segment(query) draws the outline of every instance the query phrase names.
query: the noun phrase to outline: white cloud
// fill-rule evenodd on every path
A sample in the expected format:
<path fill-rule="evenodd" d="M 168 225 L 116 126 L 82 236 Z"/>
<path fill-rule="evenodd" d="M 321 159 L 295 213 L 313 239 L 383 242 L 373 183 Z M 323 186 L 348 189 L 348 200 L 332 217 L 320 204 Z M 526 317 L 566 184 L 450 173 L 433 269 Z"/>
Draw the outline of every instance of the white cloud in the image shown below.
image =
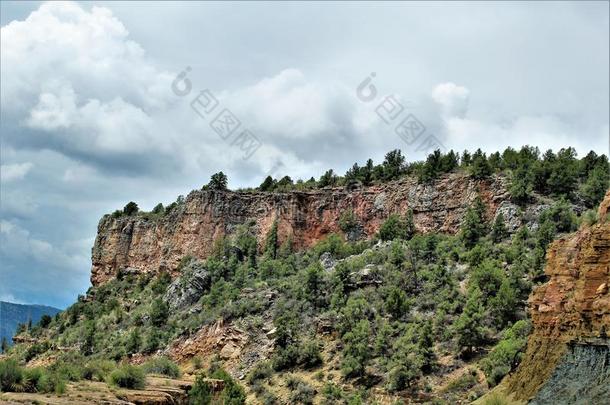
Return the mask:
<path fill-rule="evenodd" d="M 108 8 L 92 7 L 91 11 L 86 11 L 77 4 L 69 2 L 49 2 L 42 5 L 23 21 L 14 21 L 2 28 L 2 66 L 4 79 L 2 93 L 3 99 L 12 101 L 5 107 L 12 110 L 23 108 L 27 109 L 32 97 L 37 98 L 42 92 L 42 86 L 61 77 L 69 80 L 75 92 L 85 98 L 96 98 L 104 101 L 114 98 L 116 93 L 125 95 L 131 101 L 146 108 L 161 107 L 165 105 L 169 96 L 166 91 L 171 81 L 171 75 L 158 70 L 146 59 L 144 50 L 136 43 L 128 38 L 128 31 Z"/>
<path fill-rule="evenodd" d="M 76 112 L 75 99 L 76 97 L 74 91 L 70 85 L 63 85 L 55 92 L 44 92 L 40 94 L 38 104 L 30 110 L 26 123 L 30 127 L 50 131 L 67 128 L 71 126 Z"/>
<path fill-rule="evenodd" d="M 336 130 L 338 125 L 351 125 L 354 110 L 352 105 L 355 99 L 351 93 L 337 83 L 324 82 L 320 83 L 307 79 L 300 70 L 292 68 L 284 70 L 272 77 L 263 79 L 251 86 L 229 93 L 222 94 L 223 98 L 227 99 L 236 110 L 246 115 L 253 125 L 268 132 L 295 139 L 305 138 L 314 134 Z"/>
<path fill-rule="evenodd" d="M 23 162 L 25 163 L 20 163 L 1 165 L 0 168 L 0 178 L 2 182 L 9 182 L 23 179 L 27 174 L 33 167 L 33 163 L 29 162 Z"/>
<path fill-rule="evenodd" d="M 49 242 L 31 236 L 30 232 L 13 222 L 5 220 L 0 220 L 0 250 L 3 258 L 8 259 L 16 258 L 20 257 L 24 258 L 28 257 L 33 259 L 40 264 L 45 264 L 51 266 L 56 266 L 63 268 L 67 271 L 79 271 L 83 269 L 82 265 L 86 263 L 81 256 L 77 255 L 69 254 L 54 246 Z"/>
<path fill-rule="evenodd" d="M 139 45 L 128 38 L 128 32 L 121 22 L 106 8 L 94 7 L 88 12 L 75 3 L 51 2 L 42 5 L 23 21 L 14 21 L 2 28 L 2 82 L 3 118 L 15 125 L 32 129 L 27 138 L 21 137 L 16 143 L 33 144 L 38 148 L 48 148 L 78 159 L 88 155 L 91 164 L 117 164 L 108 154 L 116 153 L 142 155 L 154 152 L 163 154 L 168 152 L 166 136 L 159 131 L 160 126 L 153 117 L 163 112 L 175 99 L 169 90 L 172 76 L 156 68 L 145 56 L 145 52 Z M 20 136 L 14 131 L 9 131 L 8 138 Z"/>
<path fill-rule="evenodd" d="M 432 92 L 432 99 L 441 106 L 444 117 L 464 117 L 467 111 L 470 92 L 468 88 L 454 84 L 456 83 L 449 82 L 441 83 L 435 86 Z"/>
<path fill-rule="evenodd" d="M 537 146 L 543 151 L 550 149 L 557 151 L 561 148 L 570 146 L 574 147 L 581 157 L 585 155 L 592 149 L 604 151 L 604 144 L 608 138 L 607 131 L 605 137 L 601 136 L 598 144 L 592 144 L 589 140 L 579 139 L 578 134 L 579 130 L 571 126 L 554 116 L 520 116 L 509 122 L 501 124 L 484 120 L 453 117 L 446 121 L 446 146 L 459 150 L 466 148 L 475 149 L 479 147 L 487 151 L 503 150 L 509 146 L 516 147 L 527 145 Z M 600 132 L 604 133 L 604 128 L 600 128 Z"/>
<path fill-rule="evenodd" d="M 2 196 L 0 202 L 1 212 L 4 217 L 28 218 L 35 214 L 39 206 L 39 194 L 34 197 L 18 187 L 13 187 L 9 190 L 6 190 L 3 184 Z"/>

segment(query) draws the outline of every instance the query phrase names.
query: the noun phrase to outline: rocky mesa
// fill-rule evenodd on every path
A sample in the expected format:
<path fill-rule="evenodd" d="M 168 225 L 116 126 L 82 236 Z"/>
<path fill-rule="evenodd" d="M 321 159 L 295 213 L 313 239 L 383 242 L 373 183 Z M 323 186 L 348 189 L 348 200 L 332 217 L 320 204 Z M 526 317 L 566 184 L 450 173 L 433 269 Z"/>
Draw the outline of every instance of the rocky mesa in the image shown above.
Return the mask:
<path fill-rule="evenodd" d="M 477 180 L 463 173 L 451 173 L 429 184 L 419 184 L 414 177 L 369 187 L 333 188 L 302 192 L 271 193 L 265 192 L 193 191 L 170 213 L 159 218 L 148 218 L 141 216 L 125 216 L 117 218 L 107 215 L 101 219 L 92 253 L 91 283 L 96 286 L 115 276 L 119 270 L 139 272 L 174 271 L 183 257 L 189 255 L 201 259 L 209 257 L 216 239 L 230 234 L 241 224 L 253 221 L 260 244 L 276 219 L 280 242 L 290 237 L 295 249 L 307 248 L 330 233 L 341 232 L 339 222 L 342 213 L 352 211 L 358 223 L 346 236 L 350 240 L 370 237 L 376 233 L 384 220 L 392 213 L 404 213 L 409 209 L 413 210 L 415 226 L 419 232 L 457 232 L 466 210 L 478 193 L 487 207 L 487 214 L 491 219 L 499 208 L 503 210 L 508 227 L 513 230 L 522 223 L 517 207 L 510 203 L 507 191 L 507 178 L 499 175 L 483 180 Z"/>

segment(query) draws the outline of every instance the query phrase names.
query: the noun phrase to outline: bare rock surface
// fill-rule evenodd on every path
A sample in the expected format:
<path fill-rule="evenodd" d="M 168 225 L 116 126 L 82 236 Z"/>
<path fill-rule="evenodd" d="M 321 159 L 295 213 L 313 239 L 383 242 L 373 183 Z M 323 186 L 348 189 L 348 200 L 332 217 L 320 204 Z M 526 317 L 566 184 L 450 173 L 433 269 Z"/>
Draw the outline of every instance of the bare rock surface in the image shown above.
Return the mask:
<path fill-rule="evenodd" d="M 358 225 L 355 231 L 347 235 L 350 239 L 371 238 L 390 213 L 405 214 L 409 208 L 413 211 L 416 229 L 420 232 L 437 232 L 454 233 L 458 231 L 466 210 L 479 192 L 487 208 L 488 219 L 493 219 L 498 208 L 509 200 L 506 177 L 496 176 L 480 181 L 462 173 L 451 173 L 428 184 L 419 184 L 415 178 L 405 178 L 387 183 L 354 189 L 338 188 L 280 193 L 215 191 L 193 191 L 167 215 L 158 217 L 140 215 L 115 217 L 107 215 L 101 219 L 92 253 L 91 284 L 97 285 L 115 277 L 118 272 L 128 269 L 130 273 L 168 271 L 176 277 L 179 261 L 188 254 L 198 259 L 206 259 L 211 253 L 216 239 L 233 233 L 238 226 L 253 221 L 259 243 L 263 242 L 274 221 L 278 220 L 278 234 L 280 243 L 291 236 L 295 249 L 303 249 L 311 246 L 330 233 L 341 233 L 339 219 L 342 213 L 351 210 Z M 517 219 L 511 219 L 512 228 L 517 227 Z"/>
<path fill-rule="evenodd" d="M 164 300 L 172 310 L 179 309 L 195 304 L 200 298 L 210 287 L 211 281 L 211 277 L 209 273 L 202 263 L 193 259 L 181 269 L 180 276 L 175 279 L 169 286 L 164 296 Z"/>

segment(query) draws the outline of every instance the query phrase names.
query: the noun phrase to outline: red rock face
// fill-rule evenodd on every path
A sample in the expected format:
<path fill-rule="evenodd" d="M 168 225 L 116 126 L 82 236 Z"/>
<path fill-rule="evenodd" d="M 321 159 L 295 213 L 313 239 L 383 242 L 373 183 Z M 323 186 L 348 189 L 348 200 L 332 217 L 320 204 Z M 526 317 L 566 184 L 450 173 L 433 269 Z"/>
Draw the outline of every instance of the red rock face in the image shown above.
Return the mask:
<path fill-rule="evenodd" d="M 390 213 L 405 213 L 410 207 L 413 211 L 417 231 L 456 233 L 467 208 L 479 191 L 488 209 L 488 216 L 492 217 L 500 203 L 507 200 L 506 179 L 501 176 L 479 182 L 463 174 L 449 174 L 431 184 L 424 185 L 411 178 L 351 191 L 336 188 L 304 192 L 277 193 L 243 192 L 192 191 L 186 199 L 185 203 L 163 218 L 148 220 L 138 216 L 114 218 L 106 215 L 99 223 L 96 241 L 92 251 L 92 284 L 97 285 L 115 276 L 118 271 L 129 267 L 138 272 L 155 272 L 161 269 L 171 271 L 175 270 L 181 258 L 187 254 L 201 259 L 209 257 L 216 239 L 232 233 L 238 225 L 254 221 L 259 243 L 263 241 L 273 223 L 277 218 L 280 243 L 291 235 L 295 249 L 307 248 L 332 232 L 340 232 L 339 219 L 343 212 L 352 210 L 360 222 L 363 238 L 372 237 Z"/>
<path fill-rule="evenodd" d="M 610 297 L 608 293 L 608 284 L 610 280 L 610 221 L 604 221 L 593 226 L 584 228 L 573 234 L 563 237 L 552 244 L 547 253 L 547 264 L 544 272 L 549 277 L 549 281 L 534 291 L 530 299 L 530 310 L 536 333 L 566 341 L 575 338 L 594 338 L 599 337 L 604 327 L 610 333 Z M 604 218 L 610 204 L 610 190 L 599 212 L 600 218 Z"/>
<path fill-rule="evenodd" d="M 548 282 L 534 290 L 529 300 L 533 331 L 528 340 L 528 345 L 524 359 L 515 373 L 507 378 L 509 390 L 514 393 L 517 399 L 529 400 L 547 380 L 566 351 L 568 343 L 575 342 L 595 344 L 606 340 L 610 332 L 610 295 L 607 290 L 610 283 L 610 220 L 606 219 L 610 204 L 610 189 L 600 207 L 599 214 L 600 222 L 590 227 L 584 227 L 572 234 L 564 236 L 553 243 L 547 251 L 547 264 L 544 272 L 549 278 Z"/>

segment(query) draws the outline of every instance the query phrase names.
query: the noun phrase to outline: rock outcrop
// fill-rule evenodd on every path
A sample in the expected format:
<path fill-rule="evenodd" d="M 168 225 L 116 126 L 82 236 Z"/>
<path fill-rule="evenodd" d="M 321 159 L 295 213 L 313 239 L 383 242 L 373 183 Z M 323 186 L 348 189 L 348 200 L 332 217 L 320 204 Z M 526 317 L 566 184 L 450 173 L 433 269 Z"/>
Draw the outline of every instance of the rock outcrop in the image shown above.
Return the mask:
<path fill-rule="evenodd" d="M 168 287 L 163 299 L 169 306 L 171 310 L 180 309 L 191 305 L 197 302 L 202 295 L 209 289 L 211 282 L 211 277 L 209 273 L 202 263 L 193 259 L 182 268 L 180 277 L 176 278 Z"/>
<path fill-rule="evenodd" d="M 457 231 L 467 208 L 479 192 L 488 209 L 488 216 L 492 218 L 499 206 L 508 201 L 507 179 L 499 176 L 486 180 L 476 180 L 464 174 L 449 174 L 429 184 L 418 184 L 414 177 L 384 184 L 350 190 L 342 188 L 333 188 L 302 192 L 297 191 L 282 193 L 211 191 L 194 191 L 170 213 L 158 218 L 139 215 L 115 218 L 109 215 L 104 216 L 98 226 L 98 233 L 92 252 L 92 283 L 96 285 L 114 277 L 120 269 L 136 269 L 141 272 L 174 271 L 182 257 L 189 255 L 201 259 L 208 257 L 212 251 L 215 240 L 233 232 L 238 225 L 253 221 L 260 242 L 277 219 L 280 242 L 290 236 L 296 249 L 310 246 L 331 232 L 340 232 L 339 219 L 343 212 L 352 210 L 359 222 L 354 226 L 359 231 L 350 233 L 350 238 L 373 236 L 390 213 L 403 213 L 412 208 L 417 230 L 421 232 L 435 231 L 453 233 Z"/>
<path fill-rule="evenodd" d="M 506 382 L 508 391 L 520 400 L 530 400 L 535 404 L 554 403 L 594 403 L 610 391 L 610 362 L 608 333 L 610 329 L 610 295 L 607 288 L 610 283 L 610 223 L 607 219 L 610 202 L 610 189 L 599 209 L 599 221 L 596 225 L 582 227 L 579 231 L 561 238 L 553 243 L 547 251 L 547 264 L 544 271 L 549 281 L 533 291 L 529 301 L 533 330 L 528 340 L 528 346 L 523 360 L 516 372 L 508 377 Z"/>

